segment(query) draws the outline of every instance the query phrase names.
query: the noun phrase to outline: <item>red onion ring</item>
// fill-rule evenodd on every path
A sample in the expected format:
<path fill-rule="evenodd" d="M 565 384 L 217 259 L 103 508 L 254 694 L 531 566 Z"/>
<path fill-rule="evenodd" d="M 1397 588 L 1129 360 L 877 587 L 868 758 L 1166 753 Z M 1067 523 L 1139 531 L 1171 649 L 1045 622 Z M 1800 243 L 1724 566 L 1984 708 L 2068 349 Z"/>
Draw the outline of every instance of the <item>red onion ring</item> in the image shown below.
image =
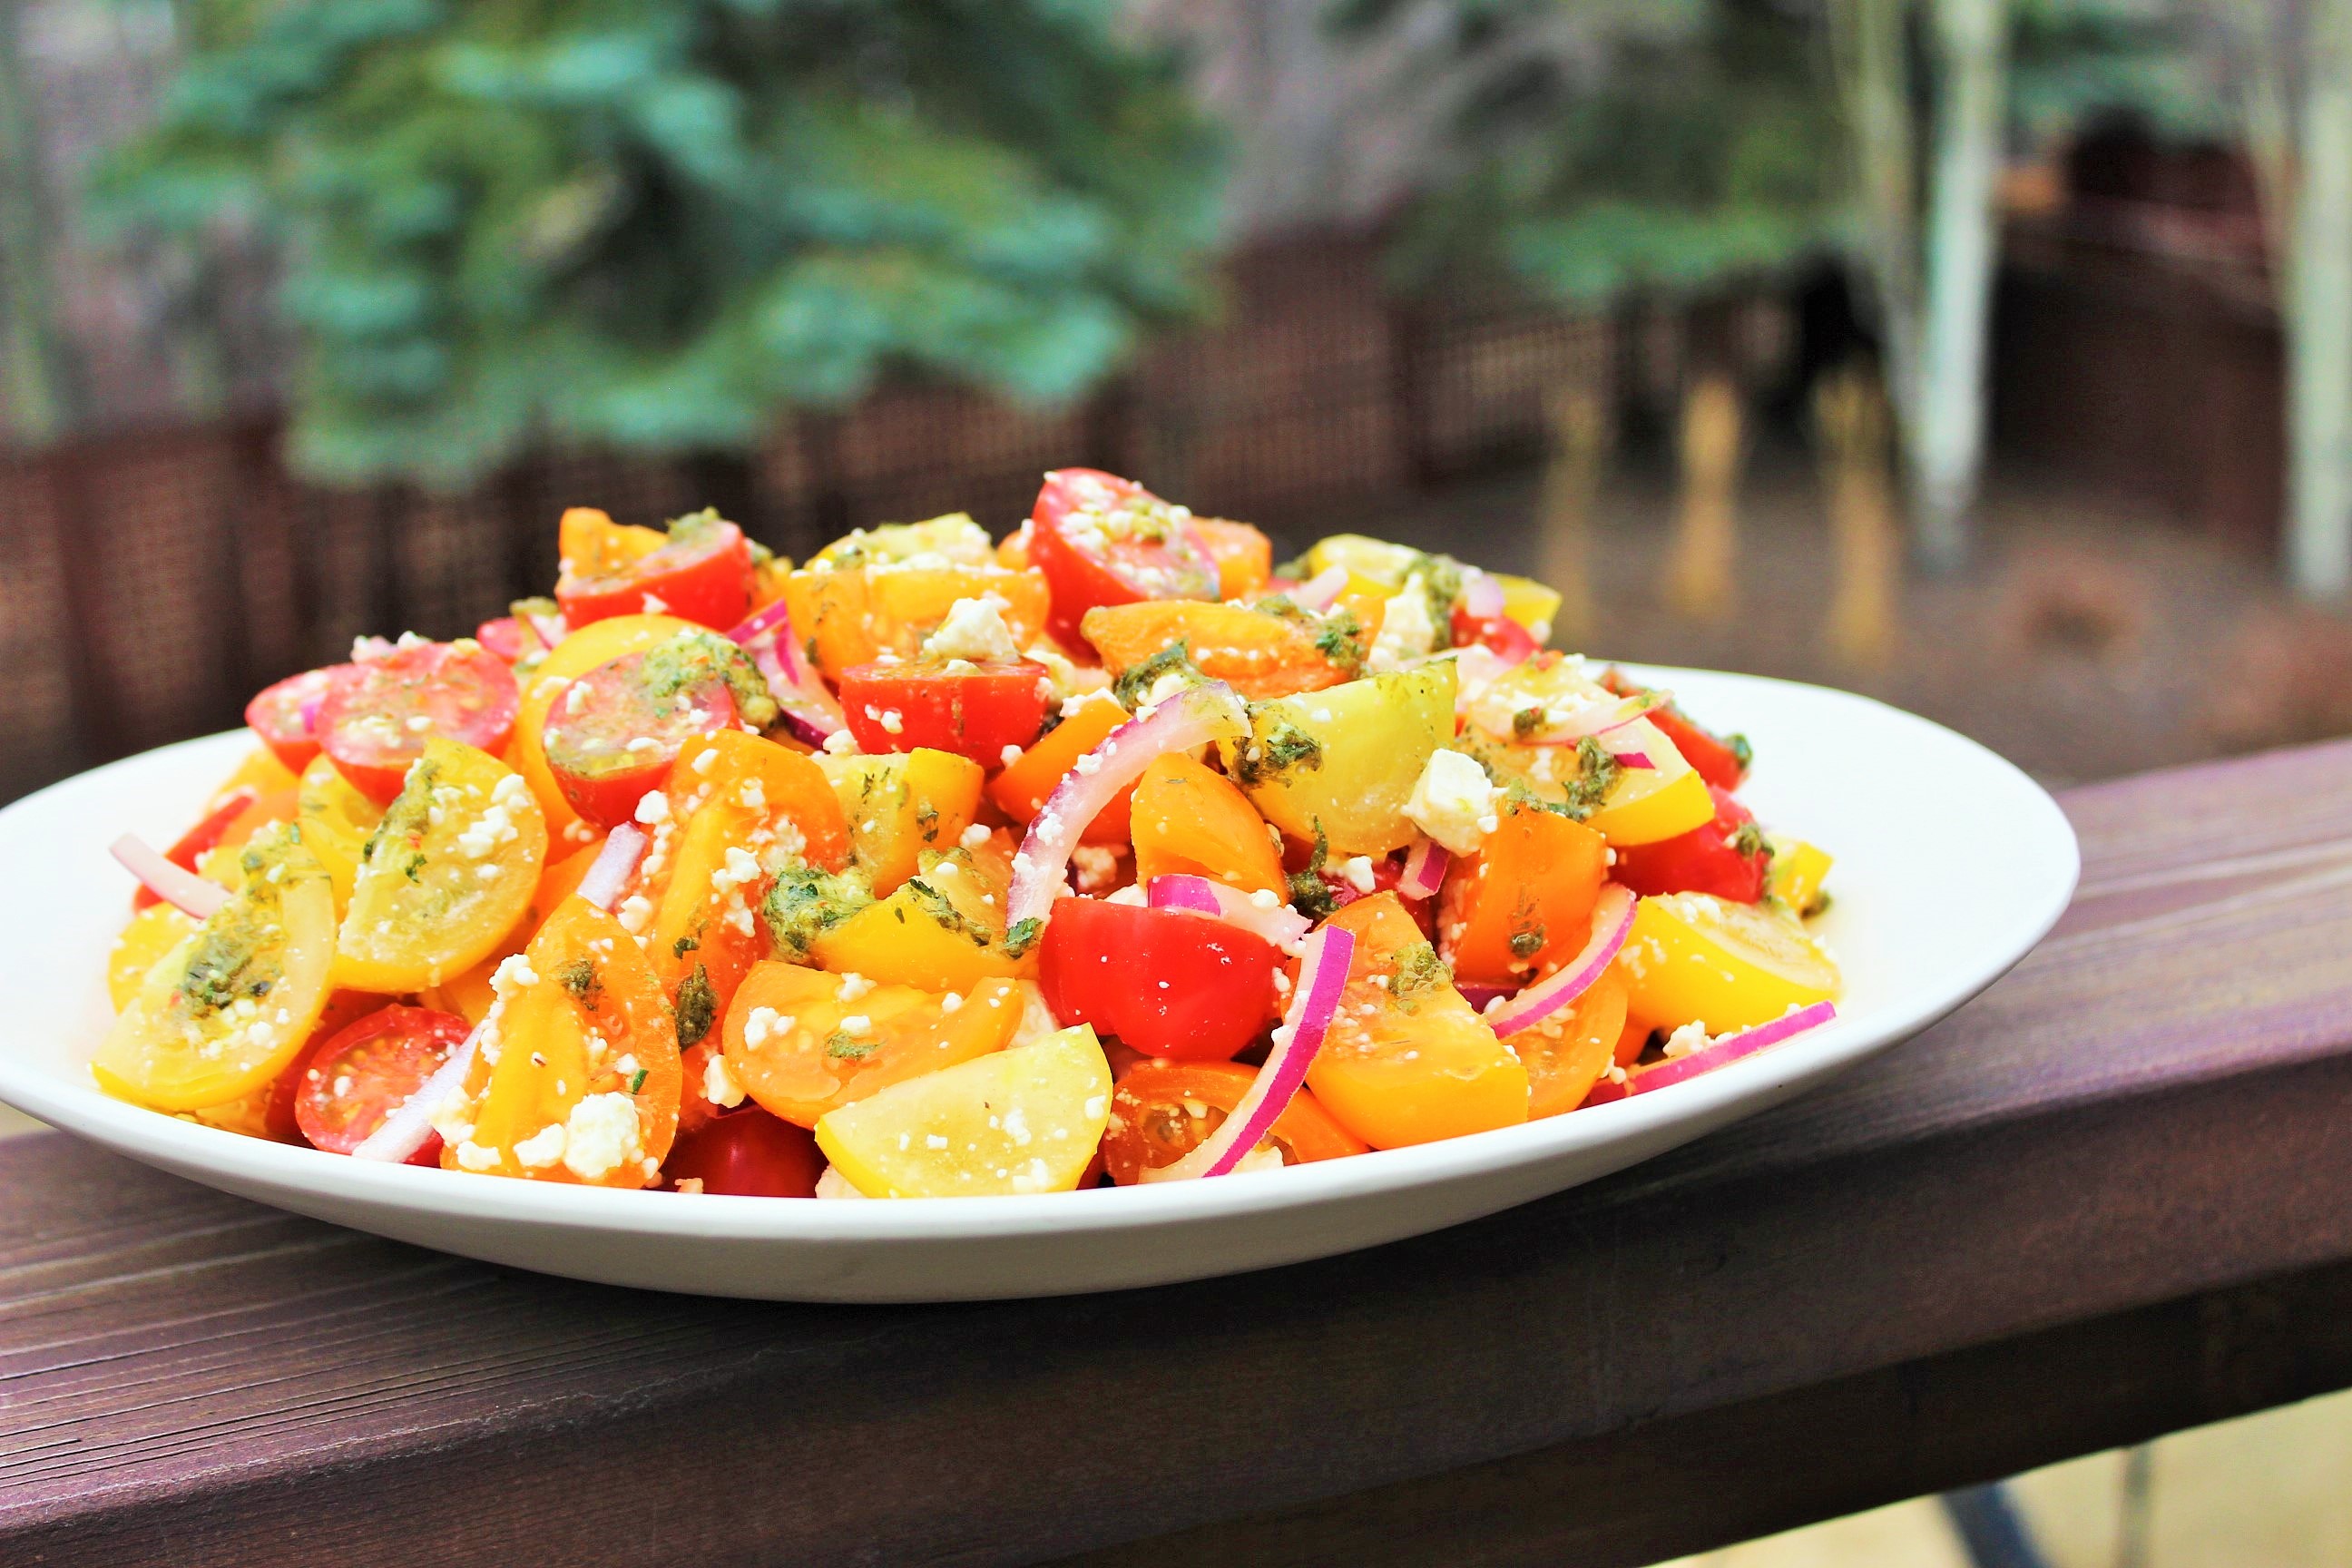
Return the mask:
<path fill-rule="evenodd" d="M 1212 1177 L 1228 1174 L 1264 1140 L 1304 1083 L 1307 1070 L 1337 1016 L 1349 973 L 1356 941 L 1352 932 L 1328 925 L 1308 939 L 1284 1024 L 1275 1030 L 1268 1058 L 1225 1121 L 1202 1143 L 1172 1164 L 1143 1173 L 1146 1182 Z"/>
<path fill-rule="evenodd" d="M 1654 771 L 1654 764 L 1646 753 L 1638 750 L 1612 753 L 1617 764 L 1623 768 Z"/>
<path fill-rule="evenodd" d="M 609 911 L 639 863 L 648 843 L 648 836 L 632 822 L 613 827 L 597 858 L 593 862 L 577 888 L 578 895 L 600 910 Z"/>
<path fill-rule="evenodd" d="M 1157 757 L 1215 741 L 1234 741 L 1250 733 L 1246 709 L 1232 689 L 1221 681 L 1191 686 L 1118 728 L 1078 761 L 1055 787 L 1030 825 L 1013 861 L 1014 875 L 1007 900 L 1007 920 L 1013 927 L 1031 920 L 1043 921 L 1064 885 L 1066 868 L 1087 826 Z"/>
<path fill-rule="evenodd" d="M 1435 896 L 1440 889 L 1450 865 L 1450 852 L 1443 846 L 1424 836 L 1417 839 L 1408 854 L 1395 889 L 1402 896 L 1423 899 Z"/>
<path fill-rule="evenodd" d="M 1517 743 L 1526 745 L 1572 745 L 1589 736 L 1599 737 L 1632 723 L 1664 702 L 1661 693 L 1644 692 L 1612 701 L 1594 703 L 1569 714 L 1558 723 L 1549 723 L 1535 732 L 1512 737 Z"/>
<path fill-rule="evenodd" d="M 1613 882 L 1603 887 L 1594 907 L 1592 933 L 1585 947 L 1565 967 L 1518 992 L 1487 1017 L 1497 1037 L 1506 1037 L 1536 1024 L 1569 1005 L 1601 976 L 1622 948 L 1633 926 L 1637 900 L 1630 890 Z"/>
<path fill-rule="evenodd" d="M 1490 620 L 1506 615 L 1507 597 L 1502 584 L 1488 573 L 1473 568 L 1464 571 L 1460 600 L 1463 608 L 1476 620 Z"/>
<path fill-rule="evenodd" d="M 544 649 L 551 650 L 568 636 L 569 627 L 567 622 L 562 616 L 541 613 L 529 613 L 524 617 Z"/>
<path fill-rule="evenodd" d="M 760 610 L 725 634 L 749 653 L 779 706 L 784 726 L 797 740 L 821 749 L 832 736 L 848 727 L 837 702 L 808 668 L 784 603 L 781 598 Z"/>
<path fill-rule="evenodd" d="M 1349 574 L 1344 566 L 1333 565 L 1296 586 L 1288 595 L 1292 601 L 1302 608 L 1318 613 L 1327 611 L 1345 589 L 1349 581 Z"/>
<path fill-rule="evenodd" d="M 1824 1001 L 1792 1011 L 1765 1024 L 1714 1040 L 1700 1050 L 1632 1071 L 1623 1084 L 1603 1079 L 1588 1096 L 1585 1105 L 1601 1104 L 1681 1083 L 1833 1020 L 1837 1015 L 1833 1004 Z"/>
<path fill-rule="evenodd" d="M 134 835 L 125 834 L 110 846 L 110 853 L 150 891 L 195 920 L 205 921 L 230 899 L 230 890 L 177 865 Z"/>
<path fill-rule="evenodd" d="M 405 1163 L 434 1136 L 434 1118 L 464 1081 L 483 1035 L 499 1013 L 502 1004 L 497 1003 L 456 1051 L 429 1078 L 350 1152 L 352 1158 L 390 1163 Z"/>
<path fill-rule="evenodd" d="M 1204 914 L 1261 937 L 1286 952 L 1297 953 L 1313 923 L 1283 902 L 1263 906 L 1250 895 L 1196 874 L 1172 874 L 1152 878 L 1146 889 L 1149 907 Z"/>

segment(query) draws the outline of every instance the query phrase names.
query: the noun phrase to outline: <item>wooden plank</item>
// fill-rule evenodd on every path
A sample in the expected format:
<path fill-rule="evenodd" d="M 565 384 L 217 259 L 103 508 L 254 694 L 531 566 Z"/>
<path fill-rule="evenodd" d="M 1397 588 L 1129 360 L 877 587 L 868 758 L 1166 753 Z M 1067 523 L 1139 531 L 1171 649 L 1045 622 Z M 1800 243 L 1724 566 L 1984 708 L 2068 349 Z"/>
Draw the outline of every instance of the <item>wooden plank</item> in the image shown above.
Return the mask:
<path fill-rule="evenodd" d="M 1634 1454 L 1640 1430 L 2062 1328 L 2352 1259 L 2352 745 L 2145 777 L 2068 798 L 2087 848 L 2084 893 L 2055 937 L 2007 980 L 1930 1034 L 1806 1100 L 1602 1184 L 1433 1237 L 1315 1265 L 1168 1290 L 974 1307 L 834 1309 L 708 1302 L 572 1285 L 455 1260 L 250 1207 L 45 1134 L 0 1144 L 0 1181 L 21 1198 L 0 1215 L 0 1560 L 71 1563 L 152 1552 L 185 1568 L 335 1558 L 342 1563 L 1029 1562 L 1259 1514 L 1596 1438 Z M 1628 1504 L 1608 1561 L 1694 1545 Z M 2026 1381 L 2011 1445 L 2052 1424 Z M 2006 1468 L 1996 1423 L 1977 1462 Z"/>

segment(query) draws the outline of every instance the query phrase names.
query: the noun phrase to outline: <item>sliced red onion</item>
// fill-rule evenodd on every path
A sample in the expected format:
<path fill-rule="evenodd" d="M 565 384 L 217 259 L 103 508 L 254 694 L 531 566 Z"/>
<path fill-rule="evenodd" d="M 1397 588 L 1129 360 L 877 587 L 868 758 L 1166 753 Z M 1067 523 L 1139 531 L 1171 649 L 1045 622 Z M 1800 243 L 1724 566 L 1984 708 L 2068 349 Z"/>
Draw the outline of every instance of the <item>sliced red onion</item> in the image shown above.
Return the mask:
<path fill-rule="evenodd" d="M 1474 1010 L 1483 1014 L 1490 1004 L 1509 997 L 1515 994 L 1515 987 L 1456 981 L 1456 989 Z"/>
<path fill-rule="evenodd" d="M 1629 751 L 1622 752 L 1612 752 L 1613 760 L 1621 768 L 1645 770 L 1654 770 L 1654 764 L 1646 753 L 1639 751 Z"/>
<path fill-rule="evenodd" d="M 1334 565 L 1298 584 L 1288 594 L 1294 603 L 1305 609 L 1318 613 L 1328 610 L 1348 585 L 1349 574 L 1345 567 Z"/>
<path fill-rule="evenodd" d="M 725 634 L 749 653 L 779 706 L 783 724 L 795 739 L 821 749 L 833 735 L 847 729 L 839 705 L 807 665 L 783 600 L 779 598 Z"/>
<path fill-rule="evenodd" d="M 1408 854 L 1395 889 L 1402 896 L 1423 899 L 1435 896 L 1441 888 L 1450 864 L 1450 852 L 1443 846 L 1424 836 L 1417 839 Z"/>
<path fill-rule="evenodd" d="M 1505 616 L 1507 601 L 1505 591 L 1500 582 L 1486 572 L 1473 568 L 1464 572 L 1460 599 L 1463 608 L 1475 619 L 1489 620 Z"/>
<path fill-rule="evenodd" d="M 1283 902 L 1261 903 L 1255 896 L 1197 875 L 1175 874 L 1152 878 L 1147 890 L 1147 900 L 1150 908 L 1180 910 L 1216 918 L 1268 941 L 1286 952 L 1297 953 L 1313 923 Z"/>
<path fill-rule="evenodd" d="M 152 892 L 197 921 L 206 920 L 230 899 L 230 890 L 177 865 L 134 835 L 125 833 L 110 847 L 110 853 Z"/>
<path fill-rule="evenodd" d="M 1594 906 L 1592 933 L 1584 949 L 1562 969 L 1518 992 L 1487 1017 L 1497 1037 L 1506 1037 L 1536 1024 L 1570 1005 L 1600 978 L 1621 950 L 1633 925 L 1636 904 L 1635 895 L 1619 884 L 1604 885 Z"/>
<path fill-rule="evenodd" d="M 1145 1181 L 1164 1181 L 1229 1174 L 1265 1139 L 1299 1089 L 1339 1010 L 1355 949 L 1355 936 L 1343 929 L 1327 926 L 1308 939 L 1283 1025 L 1275 1030 L 1269 1056 L 1231 1113 L 1203 1142 L 1171 1165 L 1144 1172 Z"/>
<path fill-rule="evenodd" d="M 780 598 L 756 611 L 725 634 L 731 640 L 745 646 L 781 623 L 789 630 L 789 612 L 785 601 Z"/>
<path fill-rule="evenodd" d="M 648 836 L 632 822 L 614 826 L 597 858 L 583 877 L 576 891 L 596 908 L 609 911 L 636 868 L 648 844 Z"/>
<path fill-rule="evenodd" d="M 1028 827 L 1013 863 L 1014 873 L 1007 902 L 1008 921 L 1016 928 L 1027 921 L 1043 921 L 1065 883 L 1066 868 L 1086 827 L 1155 757 L 1213 742 L 1237 740 L 1250 732 L 1246 709 L 1232 689 L 1221 681 L 1188 687 L 1121 725 L 1079 760 L 1055 787 Z"/>
<path fill-rule="evenodd" d="M 1631 1074 L 1628 1093 L 1643 1093 L 1681 1082 L 1779 1043 L 1836 1018 L 1836 1008 L 1825 1000 L 1793 1011 L 1764 1024 L 1716 1039 L 1701 1049 L 1642 1068 Z"/>
<path fill-rule="evenodd" d="M 528 613 L 524 617 L 544 649 L 551 650 L 565 638 L 569 630 L 568 623 L 562 616 L 539 612 Z"/>
<path fill-rule="evenodd" d="M 1664 693 L 1643 692 L 1625 698 L 1593 703 L 1571 712 L 1557 722 L 1549 722 L 1532 734 L 1514 737 L 1519 745 L 1572 745 L 1589 736 L 1601 736 L 1643 718 L 1647 712 L 1664 704 Z"/>
<path fill-rule="evenodd" d="M 435 1135 L 434 1120 L 446 1102 L 460 1089 L 485 1031 L 499 1016 L 501 1004 L 494 1003 L 490 1011 L 440 1068 L 351 1152 L 351 1158 L 390 1163 L 405 1163 Z"/>

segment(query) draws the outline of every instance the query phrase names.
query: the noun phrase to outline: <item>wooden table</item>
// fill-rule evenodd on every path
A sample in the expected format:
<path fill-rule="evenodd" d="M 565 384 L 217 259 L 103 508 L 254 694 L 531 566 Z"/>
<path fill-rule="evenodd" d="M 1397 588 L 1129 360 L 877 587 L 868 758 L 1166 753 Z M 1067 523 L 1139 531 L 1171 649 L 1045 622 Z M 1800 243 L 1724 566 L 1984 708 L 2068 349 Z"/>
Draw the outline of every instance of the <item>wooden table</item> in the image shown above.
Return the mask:
<path fill-rule="evenodd" d="M 1092 1551 L 1092 1564 L 1634 1563 L 2024 1468 L 2352 1384 L 2352 744 L 2102 784 L 2065 800 L 2087 849 L 2084 890 L 2057 932 L 2011 976 L 1944 1026 L 1824 1091 L 1607 1182 L 1441 1235 L 1324 1263 L 1158 1292 L 966 1308 L 802 1308 L 662 1298 L 510 1273 L 274 1214 L 42 1134 L 0 1147 L 0 1562 L 256 1565 L 1025 1563 Z"/>

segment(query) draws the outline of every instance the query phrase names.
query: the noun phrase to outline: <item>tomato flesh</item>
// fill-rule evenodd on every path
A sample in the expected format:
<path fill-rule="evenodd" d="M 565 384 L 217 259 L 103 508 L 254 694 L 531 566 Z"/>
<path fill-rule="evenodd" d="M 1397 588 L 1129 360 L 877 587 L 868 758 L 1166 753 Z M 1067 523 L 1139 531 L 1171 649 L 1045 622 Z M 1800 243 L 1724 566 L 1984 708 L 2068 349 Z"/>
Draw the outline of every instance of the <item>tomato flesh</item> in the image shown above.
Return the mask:
<path fill-rule="evenodd" d="M 690 1180 L 699 1181 L 702 1194 L 813 1199 L 824 1163 L 812 1132 L 749 1103 L 677 1136 L 664 1166 L 673 1184 Z"/>
<path fill-rule="evenodd" d="M 245 710 L 245 721 L 283 765 L 299 775 L 320 748 L 313 731 L 313 721 L 334 677 L 348 665 L 305 671 L 268 686 L 252 699 Z"/>
<path fill-rule="evenodd" d="M 721 631 L 742 621 L 751 606 L 753 567 L 749 543 L 736 524 L 714 519 L 688 527 L 674 525 L 667 543 L 633 561 L 583 563 L 603 568 L 580 575 L 565 574 L 558 584 L 555 596 L 571 629 L 620 615 L 654 614 L 672 616 Z"/>
<path fill-rule="evenodd" d="M 1659 842 L 1619 848 L 1612 876 L 1635 892 L 1646 896 L 1693 891 L 1735 902 L 1753 904 L 1763 896 L 1769 859 L 1758 836 L 1750 833 L 1751 847 L 1743 850 L 1738 842 L 1742 829 L 1752 826 L 1754 816 L 1721 787 L 1708 785 L 1716 808 L 1713 819 L 1688 832 Z"/>
<path fill-rule="evenodd" d="M 1256 1069 L 1232 1062 L 1188 1062 L 1153 1058 L 1137 1062 L 1118 1078 L 1112 1120 L 1100 1149 L 1103 1168 L 1118 1185 L 1135 1184 L 1143 1170 L 1172 1164 L 1206 1139 L 1233 1111 L 1256 1076 Z M 1268 1136 L 1290 1164 L 1366 1153 L 1370 1147 L 1339 1126 L 1303 1087 L 1277 1117 Z"/>
<path fill-rule="evenodd" d="M 644 795 L 661 786 L 686 744 L 697 738 L 733 728 L 739 711 L 726 679 L 715 674 L 673 691 L 649 679 L 646 650 L 616 658 L 579 678 L 555 700 L 541 737 L 547 760 L 565 800 L 584 820 L 605 828 L 628 820 Z"/>
<path fill-rule="evenodd" d="M 1507 615 L 1486 617 L 1476 616 L 1457 605 L 1451 616 L 1451 641 L 1455 647 L 1480 644 L 1515 665 L 1540 651 L 1540 646 L 1529 631 Z"/>
<path fill-rule="evenodd" d="M 363 1016 L 320 1043 L 298 1068 L 292 1111 L 300 1134 L 316 1148 L 347 1155 L 414 1095 L 467 1038 L 472 1027 L 461 1016 L 394 1004 Z M 410 1159 L 409 1163 L 438 1165 L 438 1138 Z"/>
<path fill-rule="evenodd" d="M 1025 749 L 1038 739 L 1055 693 L 1043 666 L 1024 660 L 1006 663 L 926 660 L 869 663 L 844 671 L 839 696 L 850 731 L 863 752 L 873 755 L 927 748 L 961 755 L 992 771 L 1004 765 L 1005 748 Z"/>
<path fill-rule="evenodd" d="M 521 622 L 509 615 L 480 623 L 476 633 L 476 639 L 485 649 L 510 666 L 520 660 L 526 651 L 525 636 Z"/>
<path fill-rule="evenodd" d="M 1282 957 L 1270 942 L 1222 921 L 1190 912 L 1072 897 L 1056 902 L 1043 936 L 1039 976 L 1049 1007 L 1065 1024 L 1089 1023 L 1133 1047 L 1158 1056 L 1192 1060 L 1225 1060 L 1254 1040 L 1280 1011 L 1275 980 Z"/>
<path fill-rule="evenodd" d="M 1720 737 L 1692 720 L 1676 706 L 1669 702 L 1644 714 L 1646 720 L 1656 726 L 1712 789 L 1727 791 L 1736 790 L 1744 780 L 1748 766 L 1743 745 Z M 1612 668 L 1603 677 L 1602 685 L 1622 697 L 1636 695 L 1647 690 Z"/>
<path fill-rule="evenodd" d="M 1052 591 L 1051 629 L 1066 643 L 1079 645 L 1081 621 L 1087 609 L 1153 599 L 1219 599 L 1220 577 L 1217 563 L 1192 529 L 1189 511 L 1171 505 L 1135 482 L 1094 469 L 1076 468 L 1049 472 L 1033 510 L 1027 551 L 1031 562 L 1044 571 Z"/>
<path fill-rule="evenodd" d="M 408 770 L 434 736 L 454 740 L 495 756 L 504 752 L 512 737 L 521 699 L 510 669 L 486 649 L 436 643 L 415 643 L 376 658 L 337 668 L 317 710 L 314 733 L 336 769 L 353 787 L 381 805 L 398 796 Z"/>
<path fill-rule="evenodd" d="M 165 859 L 192 873 L 197 873 L 202 858 L 222 843 L 230 830 L 259 799 L 259 790 L 248 785 L 231 790 L 216 807 L 165 850 Z M 133 910 L 143 910 L 161 901 L 158 896 L 142 884 L 133 893 Z"/>

